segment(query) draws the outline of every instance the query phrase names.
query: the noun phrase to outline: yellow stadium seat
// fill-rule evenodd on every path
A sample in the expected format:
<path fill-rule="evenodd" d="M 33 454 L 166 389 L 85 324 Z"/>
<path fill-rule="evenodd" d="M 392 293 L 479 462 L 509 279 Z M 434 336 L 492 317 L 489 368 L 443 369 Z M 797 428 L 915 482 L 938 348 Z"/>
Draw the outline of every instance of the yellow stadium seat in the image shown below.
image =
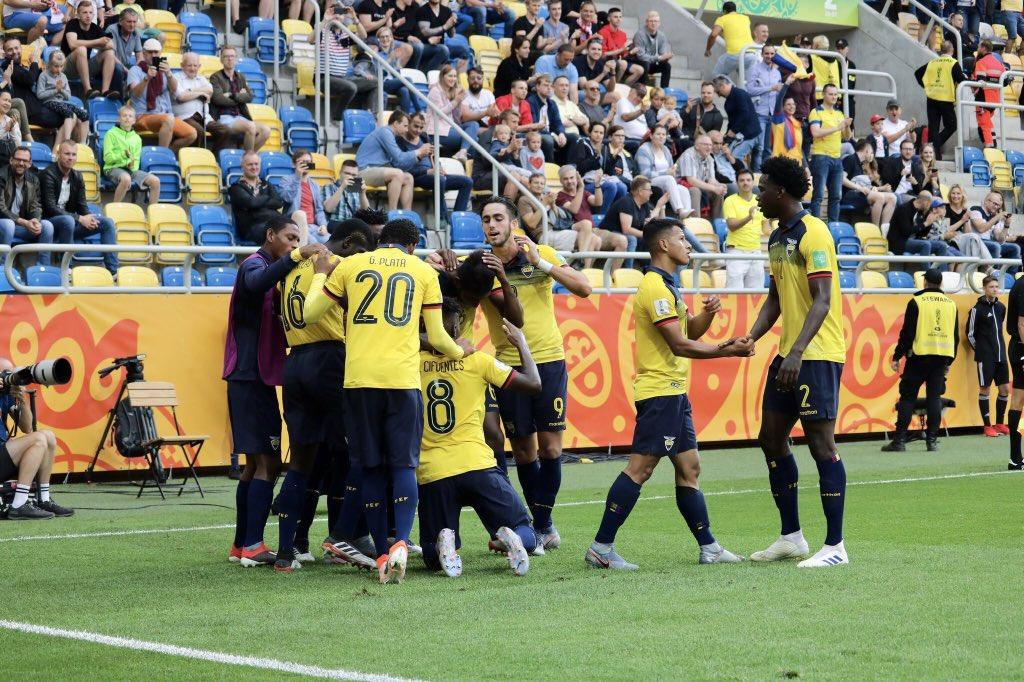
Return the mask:
<path fill-rule="evenodd" d="M 854 225 L 856 234 L 861 243 L 862 251 L 865 255 L 888 255 L 888 242 L 882 235 L 879 227 L 873 223 L 867 222 L 859 222 Z M 876 262 L 869 262 L 865 267 L 870 270 L 884 272 L 889 269 L 888 263 L 875 261 Z"/>
<path fill-rule="evenodd" d="M 595 288 L 604 288 L 606 287 L 603 270 L 592 268 L 583 268 L 581 271 L 587 278 L 591 286 Z"/>
<path fill-rule="evenodd" d="M 492 37 L 481 35 L 471 35 L 469 38 L 469 44 L 472 50 L 478 54 L 482 51 L 498 52 L 499 50 L 498 44 Z"/>
<path fill-rule="evenodd" d="M 200 64 L 199 73 L 207 78 L 223 68 L 218 57 L 210 55 L 200 55 Z"/>
<path fill-rule="evenodd" d="M 32 54 L 36 51 L 36 47 L 33 45 L 22 45 L 21 50 L 21 62 L 22 66 L 29 67 L 31 62 Z M 37 59 L 42 66 L 46 66 L 41 63 L 41 52 Z"/>
<path fill-rule="evenodd" d="M 916 16 L 906 12 L 900 12 L 898 15 L 898 25 L 900 29 L 916 40 L 920 40 L 920 32 L 921 28 Z"/>
<path fill-rule="evenodd" d="M 680 286 L 683 288 L 695 288 L 694 277 L 694 270 L 690 269 L 685 269 L 680 272 Z M 700 271 L 699 282 L 701 288 L 712 288 L 712 281 L 711 277 L 707 271 Z"/>
<path fill-rule="evenodd" d="M 222 177 L 220 167 L 212 152 L 206 149 L 195 147 L 186 147 L 179 150 L 179 164 L 181 168 L 182 177 L 186 190 L 186 201 L 187 205 L 204 204 L 223 204 L 223 198 L 221 191 Z"/>
<path fill-rule="evenodd" d="M 71 269 L 71 285 L 75 287 L 114 287 L 113 277 L 109 271 L 102 267 L 96 266 L 78 266 Z"/>
<path fill-rule="evenodd" d="M 178 205 L 157 203 L 150 205 L 147 209 L 148 222 L 156 244 L 164 246 L 181 246 L 192 245 L 192 228 L 184 209 Z M 187 256 L 182 253 L 163 253 L 157 255 L 156 262 L 163 264 L 181 264 Z"/>
<path fill-rule="evenodd" d="M 173 13 L 165 10 L 150 9 L 145 11 L 144 16 L 147 25 L 160 31 L 164 37 L 164 54 L 169 53 L 181 54 L 185 33 L 185 28 Z"/>
<path fill-rule="evenodd" d="M 997 163 L 1006 163 L 1006 158 L 1004 153 L 1001 149 L 991 148 L 985 148 L 983 152 L 985 160 L 991 165 Z"/>
<path fill-rule="evenodd" d="M 526 6 L 524 2 L 514 1 L 506 3 L 506 7 L 514 13 L 516 18 L 518 18 L 526 15 Z"/>
<path fill-rule="evenodd" d="M 100 202 L 100 167 L 91 148 L 83 144 L 77 144 L 77 158 L 74 169 L 80 172 L 84 182 L 86 194 L 86 200 L 90 202 Z"/>
<path fill-rule="evenodd" d="M 1004 25 L 1000 23 L 994 23 L 990 26 L 992 26 L 993 32 L 997 39 L 999 39 L 1004 42 L 1008 41 L 1008 34 L 1006 29 Z"/>
<path fill-rule="evenodd" d="M 313 167 L 309 173 L 310 177 L 321 187 L 331 183 L 335 178 L 335 173 L 330 161 L 325 155 L 317 153 L 312 153 Z"/>
<path fill-rule="evenodd" d="M 923 289 L 925 286 L 924 275 L 924 271 L 918 271 L 914 273 L 914 278 L 915 288 L 919 289 Z"/>
<path fill-rule="evenodd" d="M 315 64 L 306 62 L 300 62 L 295 65 L 296 69 L 296 77 L 294 81 L 296 98 L 308 98 L 315 97 L 316 93 L 314 74 Z"/>
<path fill-rule="evenodd" d="M 313 27 L 306 21 L 291 19 L 282 20 L 281 26 L 286 38 L 286 43 L 291 53 L 292 64 L 297 65 L 301 63 L 316 63 L 316 46 L 308 42 L 308 38 L 313 32 Z"/>
<path fill-rule="evenodd" d="M 712 288 L 719 289 L 724 289 L 727 285 L 727 272 L 723 269 L 716 269 L 710 273 L 712 282 Z"/>
<path fill-rule="evenodd" d="M 561 191 L 561 183 L 559 177 L 559 173 L 560 165 L 553 163 L 545 163 L 544 172 L 548 188 L 556 192 Z"/>
<path fill-rule="evenodd" d="M 261 151 L 282 151 L 284 135 L 283 132 L 283 125 L 276 112 L 271 106 L 256 104 L 249 104 L 248 109 L 253 121 L 265 124 L 271 129 L 271 135 L 267 141 L 261 149 Z"/>
<path fill-rule="evenodd" d="M 117 286 L 122 287 L 159 287 L 159 281 L 155 271 L 148 267 L 138 266 L 123 266 L 118 269 L 117 276 Z"/>
<path fill-rule="evenodd" d="M 886 276 L 880 272 L 867 270 L 861 273 L 861 287 L 867 289 L 883 289 L 888 288 L 888 284 Z"/>
<path fill-rule="evenodd" d="M 620 268 L 612 273 L 612 279 L 613 287 L 618 288 L 637 288 L 640 284 L 644 277 L 643 273 L 638 270 L 630 268 Z"/>
<path fill-rule="evenodd" d="M 503 38 L 497 41 L 498 47 L 498 52 L 502 59 L 508 58 L 511 54 L 511 50 L 512 38 L 509 37 Z"/>
<path fill-rule="evenodd" d="M 167 59 L 168 68 L 172 69 L 181 69 L 182 55 L 177 53 L 166 53 L 162 55 Z"/>
<path fill-rule="evenodd" d="M 706 219 L 698 217 L 691 217 L 684 220 L 684 226 L 692 232 L 695 236 L 708 235 L 717 236 L 711 223 Z"/>
<path fill-rule="evenodd" d="M 380 127 L 384 127 L 392 114 L 394 110 L 382 110 L 377 117 L 377 122 Z"/>
<path fill-rule="evenodd" d="M 477 63 L 483 72 L 486 80 L 491 82 L 495 77 L 497 69 L 502 60 L 501 56 L 497 50 L 476 50 Z M 473 37 L 481 37 L 479 36 L 470 36 Z"/>

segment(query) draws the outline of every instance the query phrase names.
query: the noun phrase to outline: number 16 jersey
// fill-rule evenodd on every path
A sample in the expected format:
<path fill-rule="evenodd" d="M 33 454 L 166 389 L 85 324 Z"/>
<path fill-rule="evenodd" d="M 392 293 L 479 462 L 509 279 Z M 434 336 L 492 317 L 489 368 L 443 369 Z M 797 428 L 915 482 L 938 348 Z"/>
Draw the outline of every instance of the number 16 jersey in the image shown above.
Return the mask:
<path fill-rule="evenodd" d="M 336 301 L 345 305 L 346 351 L 345 388 L 420 389 L 420 376 L 418 362 L 420 345 L 419 322 L 423 308 L 440 308 L 442 298 L 437 272 L 418 258 L 396 247 L 385 245 L 377 250 L 347 257 L 329 276 L 324 286 L 324 293 Z"/>
<path fill-rule="evenodd" d="M 291 271 L 281 286 L 281 315 L 288 346 L 294 348 L 299 346 L 322 341 L 344 341 L 344 310 L 338 306 L 332 306 L 317 322 L 307 324 L 303 316 L 303 307 L 315 274 L 313 258 L 308 258 L 299 262 Z M 342 260 L 337 256 L 332 256 L 332 262 Z"/>

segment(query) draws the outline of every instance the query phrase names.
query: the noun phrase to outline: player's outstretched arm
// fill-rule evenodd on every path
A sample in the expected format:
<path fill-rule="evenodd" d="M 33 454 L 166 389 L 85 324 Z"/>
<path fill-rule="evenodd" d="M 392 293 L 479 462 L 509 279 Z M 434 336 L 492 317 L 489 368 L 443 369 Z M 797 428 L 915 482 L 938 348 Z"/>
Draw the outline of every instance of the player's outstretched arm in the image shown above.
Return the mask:
<path fill-rule="evenodd" d="M 765 335 L 774 325 L 781 314 L 781 309 L 778 292 L 774 279 L 771 279 L 770 283 L 768 295 L 759 312 L 758 316 L 746 337 L 755 342 Z"/>
<path fill-rule="evenodd" d="M 671 322 L 657 326 L 658 330 L 675 356 L 697 359 L 705 359 L 723 357 L 747 357 L 754 355 L 754 342 L 749 339 L 731 339 L 723 344 L 712 345 L 684 337 L 681 327 L 677 324 Z"/>
<path fill-rule="evenodd" d="M 421 312 L 426 331 L 427 341 L 431 348 L 451 359 L 457 360 L 463 358 L 466 354 L 465 350 L 454 341 L 444 328 L 443 323 L 442 313 L 439 307 L 424 307 Z"/>
<path fill-rule="evenodd" d="M 526 255 L 528 261 L 533 265 L 548 273 L 552 279 L 565 287 L 573 294 L 582 298 L 587 298 L 592 292 L 592 287 L 584 274 L 568 266 L 551 263 L 541 257 L 536 244 L 527 237 L 515 234 L 514 239 Z"/>
<path fill-rule="evenodd" d="M 539 394 L 542 388 L 539 372 L 522 331 L 507 319 L 503 319 L 503 330 L 512 345 L 516 347 L 520 355 L 522 371 L 514 373 L 511 383 L 506 387 L 519 392 L 530 394 Z"/>

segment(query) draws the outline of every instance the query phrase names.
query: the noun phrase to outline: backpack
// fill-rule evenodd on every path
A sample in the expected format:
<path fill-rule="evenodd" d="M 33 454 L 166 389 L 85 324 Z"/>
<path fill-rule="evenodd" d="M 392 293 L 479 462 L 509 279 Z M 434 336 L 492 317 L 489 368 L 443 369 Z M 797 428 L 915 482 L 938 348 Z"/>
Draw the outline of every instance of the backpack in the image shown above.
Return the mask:
<path fill-rule="evenodd" d="M 151 407 L 131 407 L 127 399 L 122 399 L 115 408 L 113 442 L 120 455 L 127 458 L 144 456 L 147 452 L 144 444 L 149 438 L 146 433 L 155 433 L 155 425 Z"/>

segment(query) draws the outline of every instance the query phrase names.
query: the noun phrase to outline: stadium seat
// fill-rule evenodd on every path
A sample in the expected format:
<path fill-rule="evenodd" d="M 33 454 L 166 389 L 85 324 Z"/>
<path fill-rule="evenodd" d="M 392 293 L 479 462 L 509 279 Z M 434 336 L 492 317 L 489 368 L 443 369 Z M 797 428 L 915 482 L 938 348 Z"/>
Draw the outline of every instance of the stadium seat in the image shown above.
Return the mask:
<path fill-rule="evenodd" d="M 253 91 L 253 100 L 250 104 L 250 113 L 253 104 L 265 104 L 267 95 L 268 85 L 267 75 L 263 73 L 262 67 L 258 61 L 248 58 L 240 58 L 236 67 L 238 71 L 244 74 L 248 84 Z M 219 61 L 214 58 L 217 63 L 217 67 L 214 71 L 221 69 Z"/>
<path fill-rule="evenodd" d="M 423 72 L 418 69 L 402 68 L 400 72 L 403 77 L 414 85 L 419 92 L 426 96 L 429 88 L 427 76 Z"/>
<path fill-rule="evenodd" d="M 614 288 L 638 288 L 644 276 L 643 273 L 638 270 L 630 268 L 620 268 L 612 273 L 612 284 Z"/>
<path fill-rule="evenodd" d="M 684 226 L 694 235 L 698 237 L 702 235 L 713 235 L 717 238 L 717 234 L 715 229 L 709 221 L 703 218 L 695 217 L 684 219 Z"/>
<path fill-rule="evenodd" d="M 147 9 L 144 16 L 148 26 L 159 30 L 163 36 L 163 54 L 171 53 L 182 54 L 182 46 L 185 41 L 186 28 L 173 13 L 165 10 Z"/>
<path fill-rule="evenodd" d="M 104 207 L 104 213 L 115 223 L 117 243 L 124 245 L 151 245 L 151 236 L 147 218 L 142 208 L 136 204 L 128 203 L 109 202 Z M 140 252 L 120 252 L 119 257 L 120 262 L 133 263 L 147 263 L 151 261 L 152 254 Z"/>
<path fill-rule="evenodd" d="M 722 250 L 724 251 L 728 234 L 728 228 L 725 218 L 714 219 L 713 224 L 714 230 L 719 240 Z"/>
<path fill-rule="evenodd" d="M 160 282 L 164 287 L 180 287 L 184 286 L 184 268 L 180 266 L 171 266 L 161 269 Z M 199 272 L 194 269 L 190 269 L 190 281 L 192 287 L 199 287 L 203 286 L 202 278 Z M 156 274 L 151 271 L 154 281 L 156 281 Z"/>
<path fill-rule="evenodd" d="M 387 212 L 388 220 L 402 219 L 402 218 L 410 220 L 417 228 L 421 236 L 420 244 L 424 247 L 426 246 L 426 228 L 419 213 L 411 210 L 391 210 Z"/>
<path fill-rule="evenodd" d="M 915 289 L 915 281 L 913 276 L 909 273 L 901 271 L 889 271 L 887 274 L 887 278 L 890 289 L 891 288 Z"/>
<path fill-rule="evenodd" d="M 308 174 L 312 180 L 322 187 L 335 181 L 335 173 L 332 165 L 330 161 L 325 155 L 315 152 L 311 154 L 313 162 L 313 167 Z"/>
<path fill-rule="evenodd" d="M 970 172 L 971 166 L 975 163 L 980 162 L 984 162 L 985 158 L 982 150 L 976 147 L 968 146 L 963 147 L 963 172 Z"/>
<path fill-rule="evenodd" d="M 985 161 L 991 166 L 996 163 L 1006 162 L 1006 158 L 1004 153 L 1001 149 L 985 147 L 982 151 Z"/>
<path fill-rule="evenodd" d="M 593 288 L 605 288 L 606 286 L 603 270 L 595 268 L 584 268 L 580 271 L 586 276 L 588 281 Z"/>
<path fill-rule="evenodd" d="M 6 276 L 6 271 L 4 268 L 0 268 L 0 294 L 14 293 L 16 291 Z M 12 271 L 14 281 L 20 284 L 23 283 L 20 273 L 16 269 Z"/>
<path fill-rule="evenodd" d="M 559 171 L 560 167 L 558 164 L 549 162 L 544 164 L 544 172 L 546 179 L 548 189 L 555 193 L 561 191 L 561 182 L 559 178 Z"/>
<path fill-rule="evenodd" d="M 319 129 L 310 110 L 305 107 L 285 106 L 278 110 L 279 118 L 283 125 L 284 135 L 290 150 L 294 152 L 299 149 L 304 149 L 314 153 L 320 148 L 319 137 Z"/>
<path fill-rule="evenodd" d="M 294 98 L 311 98 L 316 96 L 316 90 L 314 74 L 315 64 L 304 62 L 300 62 L 295 65 L 296 71 L 295 79 L 293 80 L 294 94 Z"/>
<path fill-rule="evenodd" d="M 468 38 L 470 47 L 473 51 L 473 52 L 478 54 L 483 51 L 499 52 L 499 47 L 497 43 L 494 39 L 487 36 L 477 35 L 472 35 Z"/>
<path fill-rule="evenodd" d="M 276 185 L 284 177 L 294 175 L 294 165 L 291 158 L 288 154 L 281 152 L 265 151 L 267 152 L 260 152 L 261 164 L 261 177 L 266 181 Z"/>
<path fill-rule="evenodd" d="M 222 178 L 221 173 L 221 167 L 217 162 L 212 152 L 204 148 L 192 147 L 185 147 L 179 150 L 178 157 L 186 194 L 186 201 L 187 205 L 204 204 L 222 204 L 224 200 L 221 191 Z"/>
<path fill-rule="evenodd" d="M 344 138 L 341 147 L 355 147 L 364 140 L 377 126 L 376 120 L 370 111 L 357 109 L 346 109 L 342 114 L 342 121 Z"/>
<path fill-rule="evenodd" d="M 725 269 L 721 268 L 711 271 L 712 287 L 716 289 L 723 289 L 727 288 L 727 273 Z"/>
<path fill-rule="evenodd" d="M 209 16 L 201 12 L 181 12 L 178 16 L 178 20 L 185 29 L 185 41 L 189 50 L 198 54 L 214 56 L 217 54 L 218 38 L 218 33 Z"/>
<path fill-rule="evenodd" d="M 270 128 L 271 132 L 270 136 L 267 141 L 261 149 L 261 151 L 281 151 L 283 147 L 284 136 L 282 123 L 274 109 L 268 105 L 252 103 L 248 105 L 249 112 L 254 122 L 262 123 Z"/>
<path fill-rule="evenodd" d="M 468 211 L 456 211 L 451 213 L 451 240 L 453 249 L 476 249 L 485 248 L 486 244 L 480 216 L 474 212 Z"/>
<path fill-rule="evenodd" d="M 837 255 L 857 255 L 861 254 L 861 244 L 853 227 L 849 223 L 835 221 L 829 223 L 829 228 L 836 246 Z M 840 260 L 839 265 L 840 269 L 855 270 L 859 263 L 855 261 L 846 261 Z"/>
<path fill-rule="evenodd" d="M 148 267 L 140 266 L 121 266 L 117 272 L 117 287 L 159 287 L 159 282 L 155 272 Z"/>
<path fill-rule="evenodd" d="M 173 152 L 168 148 L 156 146 L 143 146 L 140 164 L 140 170 L 156 175 L 161 182 L 159 201 L 176 203 L 182 200 L 182 190 L 181 186 L 182 180 L 180 167 L 178 161 Z"/>
<path fill-rule="evenodd" d="M 858 288 L 856 274 L 852 272 L 840 272 L 840 285 L 841 289 L 851 289 Z"/>
<path fill-rule="evenodd" d="M 113 275 L 103 267 L 95 266 L 79 266 L 71 269 L 71 285 L 75 287 L 114 287 Z"/>
<path fill-rule="evenodd" d="M 220 70 L 222 66 L 218 57 L 213 55 L 200 55 L 200 64 L 199 73 L 208 78 L 213 74 Z"/>
<path fill-rule="evenodd" d="M 314 31 L 312 25 L 305 21 L 294 19 L 286 19 L 281 22 L 281 27 L 284 33 L 293 66 L 301 62 L 316 63 L 316 46 L 309 42 L 308 38 Z"/>
<path fill-rule="evenodd" d="M 189 208 L 189 218 L 193 227 L 196 244 L 202 246 L 235 246 L 234 229 L 226 211 L 223 207 L 210 205 L 197 205 Z M 235 258 L 234 254 L 214 253 L 201 253 L 198 258 L 199 262 L 209 264 L 233 263 Z"/>
<path fill-rule="evenodd" d="M 213 287 L 233 287 L 237 274 L 237 269 L 233 267 L 211 267 L 206 270 L 206 286 Z"/>
<path fill-rule="evenodd" d="M 191 246 L 193 242 L 192 228 L 185 213 L 184 209 L 177 205 L 157 203 L 147 207 L 147 217 L 151 233 L 153 234 L 155 244 L 163 246 Z M 182 253 L 157 253 L 156 262 L 160 264 L 181 264 L 187 256 Z"/>
<path fill-rule="evenodd" d="M 218 152 L 219 166 L 225 187 L 229 187 L 242 177 L 241 162 L 244 155 L 245 151 L 241 149 L 224 149 Z"/>
<path fill-rule="evenodd" d="M 508 58 L 511 54 L 512 37 L 503 37 L 497 41 L 498 51 L 502 59 Z"/>
<path fill-rule="evenodd" d="M 54 159 L 51 147 L 42 142 L 34 141 L 29 143 L 33 168 L 38 171 L 42 171 L 52 163 Z"/>
<path fill-rule="evenodd" d="M 103 262 L 103 254 L 98 251 L 91 252 L 81 251 L 71 253 L 71 265 L 92 264 L 98 264 Z M 78 244 L 97 245 L 101 245 L 101 235 L 95 231 L 82 238 L 73 240 Z M 88 213 L 99 216 L 104 215 L 100 206 L 96 204 L 87 203 Z"/>
<path fill-rule="evenodd" d="M 680 287 L 687 289 L 695 288 L 694 275 L 695 271 L 688 268 L 680 271 Z M 699 272 L 699 284 L 701 288 L 712 288 L 712 281 L 708 272 L 703 270 Z"/>
<path fill-rule="evenodd" d="M 1004 273 L 1003 283 L 1002 286 L 1004 290 L 1010 290 L 1016 281 L 1013 274 L 1009 273 Z"/>
<path fill-rule="evenodd" d="M 250 44 L 255 46 L 256 52 L 256 60 L 262 64 L 283 64 L 287 62 L 289 52 L 287 43 L 284 35 L 278 31 L 276 26 L 272 20 L 253 17 L 249 21 L 248 32 Z M 277 54 L 275 60 L 275 44 Z"/>
<path fill-rule="evenodd" d="M 77 144 L 77 158 L 74 169 L 81 173 L 85 187 L 86 193 L 86 201 L 95 203 L 100 201 L 100 167 L 97 163 L 95 155 L 89 146 L 82 144 Z"/>
<path fill-rule="evenodd" d="M 889 287 L 888 281 L 885 275 L 881 272 L 865 270 L 861 274 L 861 287 L 867 289 L 884 289 Z"/>
<path fill-rule="evenodd" d="M 856 235 L 861 244 L 862 253 L 866 255 L 878 255 L 883 256 L 889 254 L 888 241 L 882 236 L 879 226 L 869 222 L 857 222 L 854 227 Z M 889 270 L 889 263 L 882 261 L 874 261 L 866 264 L 865 268 L 882 272 Z"/>
<path fill-rule="evenodd" d="M 60 268 L 52 266 L 43 266 L 37 265 L 26 268 L 26 272 L 25 281 L 28 286 L 36 286 L 59 287 L 63 285 L 60 274 Z"/>

